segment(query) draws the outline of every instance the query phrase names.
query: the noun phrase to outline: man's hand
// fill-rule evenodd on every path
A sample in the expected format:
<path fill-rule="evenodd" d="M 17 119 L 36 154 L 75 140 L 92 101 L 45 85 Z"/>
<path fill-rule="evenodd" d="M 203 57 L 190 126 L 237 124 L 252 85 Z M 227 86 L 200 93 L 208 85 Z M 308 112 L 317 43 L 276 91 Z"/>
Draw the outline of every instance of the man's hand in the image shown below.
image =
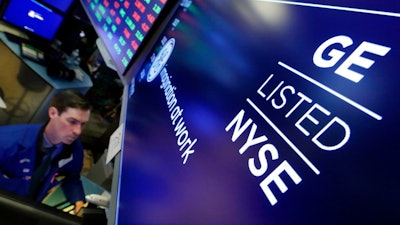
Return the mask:
<path fill-rule="evenodd" d="M 76 215 L 78 215 L 79 212 L 84 205 L 85 203 L 82 201 L 77 201 L 76 203 L 75 201 L 75 206 L 74 210 Z"/>

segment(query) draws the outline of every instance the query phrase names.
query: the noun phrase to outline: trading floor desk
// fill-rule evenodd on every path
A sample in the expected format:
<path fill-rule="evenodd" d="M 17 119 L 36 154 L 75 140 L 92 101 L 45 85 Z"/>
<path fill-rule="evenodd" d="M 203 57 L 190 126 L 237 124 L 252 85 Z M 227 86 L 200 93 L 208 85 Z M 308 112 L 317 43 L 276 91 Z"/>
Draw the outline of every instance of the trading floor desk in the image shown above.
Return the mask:
<path fill-rule="evenodd" d="M 21 50 L 19 44 L 8 40 L 4 32 L 0 32 L 0 121 L 0 125 L 23 123 L 29 123 L 44 122 L 47 118 L 47 108 L 53 95 L 59 91 L 65 89 L 73 89 L 85 94 L 93 85 L 91 78 L 77 65 L 68 65 L 68 68 L 74 70 L 78 77 L 70 81 L 54 77 L 50 77 L 47 73 L 47 67 L 27 58 L 21 56 Z"/>

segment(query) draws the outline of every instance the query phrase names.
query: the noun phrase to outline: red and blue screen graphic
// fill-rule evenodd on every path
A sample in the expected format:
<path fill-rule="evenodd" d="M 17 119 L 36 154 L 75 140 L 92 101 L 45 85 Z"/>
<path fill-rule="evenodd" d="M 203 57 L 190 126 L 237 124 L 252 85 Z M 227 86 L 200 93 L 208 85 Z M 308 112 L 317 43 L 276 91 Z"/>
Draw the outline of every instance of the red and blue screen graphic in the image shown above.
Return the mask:
<path fill-rule="evenodd" d="M 133 1 L 105 0 L 83 0 L 82 3 L 99 37 L 104 43 L 119 74 L 123 74 L 144 40 L 149 31 L 160 14 L 165 5 L 168 0 L 137 0 Z"/>

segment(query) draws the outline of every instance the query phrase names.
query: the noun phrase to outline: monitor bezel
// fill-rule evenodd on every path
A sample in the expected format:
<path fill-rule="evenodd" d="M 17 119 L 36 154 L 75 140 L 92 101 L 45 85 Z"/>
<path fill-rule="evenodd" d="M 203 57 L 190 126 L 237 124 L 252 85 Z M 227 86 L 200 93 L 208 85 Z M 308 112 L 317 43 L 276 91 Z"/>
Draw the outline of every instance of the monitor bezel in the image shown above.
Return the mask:
<path fill-rule="evenodd" d="M 120 78 L 124 84 L 127 84 L 132 77 L 132 67 L 136 64 L 140 64 L 139 60 L 141 55 L 146 55 L 147 53 L 155 43 L 154 37 L 157 37 L 158 31 L 160 32 L 162 28 L 169 19 L 171 15 L 178 7 L 180 0 L 167 0 L 166 4 L 165 4 L 160 13 L 140 44 L 132 59 L 131 59 L 126 67 L 121 71 L 116 70 Z M 92 24 L 96 33 L 100 39 L 103 36 L 99 34 L 98 28 L 94 25 L 95 23 L 94 19 L 91 14 L 85 6 L 83 2 L 85 0 L 80 0 L 80 3 L 86 14 L 89 20 Z M 113 62 L 116 60 L 112 57 L 110 53 L 110 47 L 106 45 L 106 52 L 110 55 Z"/>

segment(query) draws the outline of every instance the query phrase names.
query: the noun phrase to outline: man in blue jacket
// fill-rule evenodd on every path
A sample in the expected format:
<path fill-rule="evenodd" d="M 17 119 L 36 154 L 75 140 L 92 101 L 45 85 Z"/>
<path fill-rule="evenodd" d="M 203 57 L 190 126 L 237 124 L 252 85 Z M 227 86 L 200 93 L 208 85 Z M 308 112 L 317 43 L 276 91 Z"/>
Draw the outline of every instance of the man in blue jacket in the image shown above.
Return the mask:
<path fill-rule="evenodd" d="M 70 202 L 75 204 L 75 212 L 79 212 L 85 201 L 85 197 L 80 176 L 83 164 L 83 146 L 78 138 L 82 132 L 89 119 L 91 109 L 90 105 L 81 94 L 68 90 L 57 93 L 54 97 L 48 110 L 49 119 L 47 123 L 43 125 L 39 124 L 9 125 L 0 127 L 0 188 L 6 190 L 28 197 L 41 202 L 51 188 L 62 182 L 61 186 L 67 198 Z"/>

